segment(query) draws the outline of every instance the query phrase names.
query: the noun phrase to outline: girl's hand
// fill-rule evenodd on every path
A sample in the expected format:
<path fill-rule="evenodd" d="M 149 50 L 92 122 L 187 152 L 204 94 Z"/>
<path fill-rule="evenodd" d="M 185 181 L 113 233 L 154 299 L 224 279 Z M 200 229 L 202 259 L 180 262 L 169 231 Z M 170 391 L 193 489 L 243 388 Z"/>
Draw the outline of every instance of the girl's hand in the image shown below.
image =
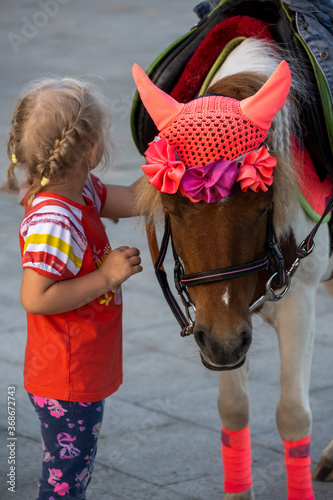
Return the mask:
<path fill-rule="evenodd" d="M 124 246 L 111 251 L 106 257 L 101 265 L 98 269 L 87 274 L 76 278 L 57 281 L 37 273 L 34 269 L 28 268 L 24 268 L 21 290 L 21 298 L 22 304 L 26 311 L 32 314 L 56 314 L 66 312 L 81 307 L 111 290 L 116 286 L 121 284 L 132 275 L 142 271 L 140 253 L 138 249 Z"/>
<path fill-rule="evenodd" d="M 109 290 L 119 285 L 128 279 L 129 277 L 142 271 L 140 253 L 137 248 L 131 248 L 126 246 L 122 246 L 113 250 L 108 254 L 99 268 L 98 271 L 102 273 L 106 279 L 108 284 Z"/>

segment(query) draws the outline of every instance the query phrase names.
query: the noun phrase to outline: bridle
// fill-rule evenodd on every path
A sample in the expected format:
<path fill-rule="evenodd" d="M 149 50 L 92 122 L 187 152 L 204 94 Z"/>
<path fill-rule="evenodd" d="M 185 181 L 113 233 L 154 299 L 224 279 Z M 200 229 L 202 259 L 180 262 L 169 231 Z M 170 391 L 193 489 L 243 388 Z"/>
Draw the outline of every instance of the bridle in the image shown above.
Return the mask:
<path fill-rule="evenodd" d="M 146 225 L 147 238 L 157 278 L 167 302 L 181 328 L 181 336 L 187 336 L 192 334 L 195 326 L 195 320 L 191 315 L 191 309 L 195 314 L 195 305 L 192 301 L 187 288 L 196 285 L 231 279 L 267 270 L 271 273 L 263 293 L 260 297 L 250 304 L 249 308 L 252 313 L 268 301 L 276 302 L 285 296 L 290 287 L 291 277 L 296 270 L 301 260 L 312 252 L 315 244 L 314 238 L 323 220 L 333 208 L 333 194 L 327 204 L 323 214 L 309 235 L 301 242 L 296 251 L 296 257 L 287 270 L 282 254 L 278 248 L 275 228 L 273 207 L 269 208 L 267 217 L 266 240 L 266 253 L 264 257 L 248 263 L 230 267 L 211 270 L 189 274 L 185 274 L 183 265 L 174 247 L 169 215 L 165 215 L 165 226 L 160 248 L 158 246 L 154 222 L 147 220 Z M 165 271 L 163 266 L 170 240 L 174 259 L 174 283 L 185 309 L 185 316 L 170 289 Z"/>
<path fill-rule="evenodd" d="M 290 284 L 290 278 L 285 266 L 283 257 L 276 244 L 276 235 L 273 220 L 273 208 L 268 211 L 267 221 L 266 240 L 266 253 L 264 257 L 244 264 L 189 274 L 185 274 L 183 265 L 175 249 L 173 242 L 170 220 L 168 214 L 165 217 L 165 222 L 164 233 L 157 259 L 154 262 L 154 266 L 156 275 L 165 297 L 173 313 L 181 327 L 181 335 L 186 336 L 192 334 L 195 322 L 191 315 L 191 308 L 195 313 L 195 306 L 191 299 L 187 288 L 192 286 L 231 279 L 263 271 L 268 269 L 270 273 L 270 277 L 267 283 L 265 292 L 260 298 L 250 305 L 250 311 L 252 312 L 267 300 L 274 300 L 270 297 L 271 286 L 272 282 L 278 288 L 283 288 L 282 292 L 278 294 L 273 293 L 276 301 L 283 297 L 289 288 Z M 175 287 L 185 308 L 186 318 L 180 309 L 175 297 L 171 293 L 163 265 L 170 240 L 174 259 L 174 279 Z M 156 233 L 152 235 L 152 228 L 148 226 L 147 230 L 148 240 L 155 239 L 155 245 L 149 245 L 152 253 L 152 247 L 157 247 Z"/>

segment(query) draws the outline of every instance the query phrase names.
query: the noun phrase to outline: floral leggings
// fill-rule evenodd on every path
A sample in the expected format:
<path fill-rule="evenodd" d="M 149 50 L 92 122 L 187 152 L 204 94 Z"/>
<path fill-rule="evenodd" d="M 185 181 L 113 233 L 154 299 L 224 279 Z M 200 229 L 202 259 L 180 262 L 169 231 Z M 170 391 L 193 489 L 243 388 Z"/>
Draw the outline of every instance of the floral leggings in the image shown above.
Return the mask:
<path fill-rule="evenodd" d="M 45 398 L 28 394 L 31 401 L 40 420 L 42 443 L 44 454 L 42 469 L 42 475 L 39 482 L 39 492 L 36 500 L 55 500 L 62 499 L 69 500 L 73 499 L 80 500 L 86 500 L 86 490 L 91 478 L 103 416 L 105 400 L 92 403 L 71 402 Z"/>

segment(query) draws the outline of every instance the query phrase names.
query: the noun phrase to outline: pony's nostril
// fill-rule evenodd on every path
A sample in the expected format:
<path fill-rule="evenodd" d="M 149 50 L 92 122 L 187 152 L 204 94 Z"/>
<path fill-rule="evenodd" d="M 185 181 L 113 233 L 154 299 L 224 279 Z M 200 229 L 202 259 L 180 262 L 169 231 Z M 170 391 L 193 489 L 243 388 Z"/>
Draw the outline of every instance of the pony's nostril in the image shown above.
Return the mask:
<path fill-rule="evenodd" d="M 247 331 L 244 331 L 240 332 L 240 338 L 243 343 L 247 342 L 249 337 L 248 333 Z"/>
<path fill-rule="evenodd" d="M 239 346 L 237 350 L 237 353 L 239 354 L 239 358 L 240 357 L 246 352 L 250 345 L 251 341 L 251 334 L 247 331 L 241 331 L 239 337 L 240 337 L 240 341 Z"/>
<path fill-rule="evenodd" d="M 196 341 L 199 346 L 199 347 L 204 348 L 206 345 L 205 339 L 205 335 L 204 331 L 200 330 L 198 330 L 194 332 L 194 337 Z"/>

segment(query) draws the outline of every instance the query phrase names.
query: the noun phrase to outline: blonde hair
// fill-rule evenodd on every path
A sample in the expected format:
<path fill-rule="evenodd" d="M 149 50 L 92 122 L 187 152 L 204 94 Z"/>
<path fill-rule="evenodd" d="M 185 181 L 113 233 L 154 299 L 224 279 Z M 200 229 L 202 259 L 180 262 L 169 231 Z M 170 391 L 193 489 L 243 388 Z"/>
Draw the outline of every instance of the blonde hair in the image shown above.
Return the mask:
<path fill-rule="evenodd" d="M 32 199 L 42 188 L 41 182 L 43 178 L 49 179 L 51 184 L 61 182 L 73 174 L 78 168 L 86 170 L 87 174 L 92 167 L 91 162 L 93 146 L 97 147 L 96 162 L 102 161 L 105 165 L 109 159 L 109 151 L 106 143 L 111 143 L 109 134 L 111 119 L 101 98 L 91 84 L 78 81 L 72 78 L 56 78 L 32 83 L 22 96 L 18 99 L 13 113 L 12 126 L 7 148 L 8 155 L 11 163 L 7 171 L 7 178 L 6 189 L 11 192 L 18 192 L 19 184 L 14 171 L 16 163 L 26 171 L 28 187 L 28 202 L 31 206 Z"/>

